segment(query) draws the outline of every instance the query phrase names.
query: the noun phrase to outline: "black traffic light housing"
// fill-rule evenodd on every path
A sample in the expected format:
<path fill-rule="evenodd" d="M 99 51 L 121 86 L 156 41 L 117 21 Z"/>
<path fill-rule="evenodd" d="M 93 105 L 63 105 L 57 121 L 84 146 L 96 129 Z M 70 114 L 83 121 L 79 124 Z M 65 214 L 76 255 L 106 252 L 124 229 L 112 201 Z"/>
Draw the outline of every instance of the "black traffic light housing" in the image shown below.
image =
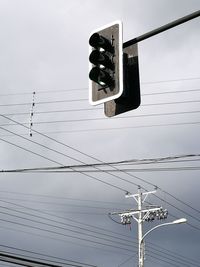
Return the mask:
<path fill-rule="evenodd" d="M 123 91 L 123 71 L 122 36 L 122 23 L 119 21 L 117 21 L 112 23 L 94 31 L 91 35 L 89 39 L 90 49 L 89 62 L 90 60 L 89 69 L 89 99 L 91 104 L 94 105 L 100 104 L 113 99 L 119 98 Z"/>

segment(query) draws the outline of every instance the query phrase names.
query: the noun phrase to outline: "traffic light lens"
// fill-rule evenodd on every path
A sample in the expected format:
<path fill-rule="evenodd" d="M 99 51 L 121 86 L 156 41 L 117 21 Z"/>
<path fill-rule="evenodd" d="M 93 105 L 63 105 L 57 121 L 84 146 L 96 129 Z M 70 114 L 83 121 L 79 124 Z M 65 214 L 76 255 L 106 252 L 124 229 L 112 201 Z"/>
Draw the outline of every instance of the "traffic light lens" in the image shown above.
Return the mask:
<path fill-rule="evenodd" d="M 89 58 L 90 62 L 94 64 L 95 65 L 99 65 L 99 64 L 104 66 L 105 67 L 110 69 L 113 70 L 114 66 L 113 62 L 110 59 L 105 53 L 102 53 L 98 50 L 93 50 L 92 53 L 91 53 Z"/>
<path fill-rule="evenodd" d="M 89 40 L 89 44 L 93 47 L 99 49 L 99 48 L 103 48 L 105 50 L 111 52 L 109 53 L 113 53 L 114 51 L 114 49 L 110 41 L 99 34 L 97 33 L 93 33 L 95 34 L 92 34 Z"/>
<path fill-rule="evenodd" d="M 90 55 L 89 59 L 91 63 L 96 64 L 98 64 L 104 61 L 104 57 L 102 53 L 101 53 L 97 50 L 93 50 L 91 54 Z"/>
<path fill-rule="evenodd" d="M 111 76 L 105 71 L 97 67 L 95 67 L 90 71 L 89 76 L 89 78 L 99 84 L 103 86 L 111 86 L 115 83 L 114 82 Z"/>
<path fill-rule="evenodd" d="M 89 40 L 89 44 L 93 47 L 97 47 L 100 41 L 100 35 L 98 33 L 94 33 L 93 36 L 92 34 Z"/>

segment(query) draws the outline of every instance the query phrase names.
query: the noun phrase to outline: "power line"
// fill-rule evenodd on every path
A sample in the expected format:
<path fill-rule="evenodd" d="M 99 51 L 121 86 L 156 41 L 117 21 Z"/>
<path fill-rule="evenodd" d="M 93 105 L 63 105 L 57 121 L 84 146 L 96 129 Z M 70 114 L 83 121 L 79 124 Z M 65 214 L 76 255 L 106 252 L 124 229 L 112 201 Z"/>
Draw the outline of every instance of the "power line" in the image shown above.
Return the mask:
<path fill-rule="evenodd" d="M 150 257 L 152 257 L 152 258 L 165 263 L 169 264 L 170 266 L 181 267 L 180 265 L 175 264 L 170 261 L 164 260 L 163 258 L 161 259 L 157 256 L 159 255 L 154 256 L 156 255 L 146 254 L 147 255 Z"/>
<path fill-rule="evenodd" d="M 25 148 L 15 144 L 15 143 L 10 142 L 4 139 L 0 138 L 1 141 L 5 142 L 14 146 L 23 150 L 27 152 L 29 152 L 33 154 L 43 158 L 54 163 L 61 165 L 60 163 L 50 159 L 37 153 Z M 86 176 L 92 179 L 100 182 L 107 185 L 124 192 L 127 192 L 127 190 L 123 189 L 120 187 L 114 185 L 110 183 L 97 178 L 88 174 L 83 174 Z M 79 173 L 81 172 L 74 170 L 74 172 Z"/>
<path fill-rule="evenodd" d="M 102 240 L 108 242 L 114 242 L 117 244 L 124 246 L 129 246 L 127 243 L 127 242 L 131 242 L 126 239 L 122 238 L 96 231 L 96 230 L 87 229 L 82 227 L 71 224 L 58 221 L 38 215 L 32 214 L 28 212 L 25 212 L 21 211 L 11 208 L 1 206 L 0 208 L 3 209 L 10 211 L 13 211 L 21 214 L 30 216 L 48 221 L 54 223 L 60 224 L 62 225 L 71 227 L 79 230 L 78 230 L 73 230 L 68 228 L 55 225 L 50 223 L 46 223 L 32 219 L 16 215 L 5 212 L 0 211 L 1 214 L 9 215 L 9 216 L 18 218 L 36 223 L 44 225 L 58 229 L 71 232 L 76 234 L 83 235 L 94 238 Z M 53 215 L 46 212 L 44 214 L 52 216 Z M 90 234 L 93 233 L 100 235 L 100 237 L 96 235 Z M 84 232 L 80 232 L 79 229 L 80 230 L 86 231 Z M 121 241 L 111 240 L 114 239 L 120 240 Z M 107 237 L 108 237 L 113 239 L 104 238 Z M 8 203 L 10 202 L 7 202 L 3 201 L 3 202 Z M 123 243 L 124 240 L 126 243 Z M 22 205 L 18 205 L 16 206 L 20 206 Z M 90 232 L 88 233 L 84 233 L 87 232 Z"/>
<path fill-rule="evenodd" d="M 23 249 L 10 246 L 2 245 L 0 245 L 0 247 L 2 247 L 8 249 L 16 250 L 22 252 L 26 252 L 32 254 L 41 256 L 45 256 L 45 257 L 54 259 L 61 260 L 68 263 L 71 262 L 69 263 L 79 264 L 86 265 L 84 266 L 96 267 L 96 266 L 89 264 L 77 261 L 70 260 L 54 256 L 50 255 L 48 255 L 41 253 L 33 251 L 31 251 Z"/>
<path fill-rule="evenodd" d="M 136 118 L 146 117 L 165 116 L 178 115 L 193 114 L 200 113 L 200 111 L 187 111 L 185 112 L 175 112 L 161 113 L 157 113 L 138 115 L 129 116 L 119 117 L 115 117 L 109 120 L 121 120 Z M 74 123 L 78 122 L 97 121 L 108 121 L 108 119 L 106 118 L 98 117 L 96 118 L 78 119 L 59 120 L 55 120 L 45 121 L 34 122 L 34 125 L 48 124 L 65 123 L 69 123 L 73 122 Z M 18 125 L 17 123 L 14 123 L 10 124 L 2 124 L 0 125 L 1 127 L 10 126 L 14 126 Z M 28 125 L 30 123 L 19 122 L 24 125 Z"/>
<path fill-rule="evenodd" d="M 64 146 L 73 150 L 79 153 L 92 159 L 97 160 L 95 157 L 92 157 L 88 155 L 87 154 L 82 152 L 79 150 L 74 148 L 59 141 L 53 138 L 39 132 L 35 130 L 32 130 L 32 131 L 37 133 L 42 136 L 48 138 L 48 139 L 53 141 Z M 128 191 L 120 187 L 114 185 L 108 182 L 102 180 L 90 175 L 86 174 L 83 175 L 87 175 L 86 176 L 93 179 L 97 181 L 101 181 L 101 182 L 110 186 L 116 189 L 119 189 L 121 191 L 126 192 Z M 26 128 L 27 128 L 26 126 L 16 121 L 5 116 L 1 114 L 0 115 L 1 116 L 16 123 L 17 123 L 22 126 Z M 112 176 L 117 177 L 121 180 L 123 180 L 123 178 L 121 178 L 113 174 L 111 174 Z M 84 162 L 77 159 L 75 160 L 80 163 L 84 163 Z"/>
<path fill-rule="evenodd" d="M 50 195 L 27 193 L 21 192 L 17 192 L 2 190 L 0 190 L 0 193 L 12 194 L 16 194 L 16 195 L 32 197 L 47 198 L 61 200 L 73 201 L 90 202 L 104 204 L 108 204 L 121 205 L 123 206 L 127 204 L 122 204 L 121 202 L 105 201 L 99 200 L 95 200 L 79 198 L 73 198 L 61 196 Z M 1 197 L 3 197 L 2 194 Z M 49 202 L 44 202 L 47 203 Z M 52 202 L 51 203 L 52 205 Z"/>
<path fill-rule="evenodd" d="M 6 251 L 0 251 L 0 261 L 10 262 L 11 263 L 19 265 L 28 266 L 41 266 L 58 267 L 62 267 L 59 265 L 54 265 L 57 264 L 62 264 L 62 265 L 78 267 L 88 266 L 89 265 L 79 265 L 76 263 L 71 262 L 71 263 L 55 261 L 53 260 L 45 259 L 34 256 L 35 257 L 29 256 L 28 258 L 24 258 L 28 256 L 27 255 L 16 253 L 9 253 Z M 91 265 L 89 266 L 94 266 L 95 265 Z M 41 262 L 42 261 L 44 262 Z"/>
<path fill-rule="evenodd" d="M 157 95 L 169 94 L 180 93 L 184 93 L 193 92 L 200 91 L 200 89 L 196 88 L 198 89 L 194 89 L 186 90 L 188 89 L 184 90 L 173 90 L 169 91 L 155 92 L 141 94 L 142 96 Z"/>
<path fill-rule="evenodd" d="M 197 218 L 191 215 L 176 207 L 168 202 L 167 203 L 174 207 L 180 211 L 181 211 L 195 219 Z M 132 176 L 138 179 L 144 181 L 142 182 L 148 183 L 146 181 L 142 179 L 135 176 Z M 125 179 L 123 179 L 123 180 L 132 184 L 136 185 L 136 184 Z M 163 192 L 168 193 L 166 191 Z M 152 185 L 151 182 L 150 184 Z M 160 199 L 162 200 L 161 197 Z M 119 169 L 118 171 L 120 171 Z"/>
<path fill-rule="evenodd" d="M 200 170 L 200 166 L 196 166 L 190 167 L 191 166 L 187 166 L 185 167 L 180 167 L 156 168 L 141 168 L 143 169 L 135 168 L 119 168 L 115 170 L 111 169 L 95 170 L 78 170 L 80 171 L 74 170 L 55 170 L 57 169 L 51 170 L 43 170 L 26 169 L 6 170 L 0 171 L 0 172 L 9 173 L 19 172 L 22 173 L 22 172 L 27 173 L 73 173 L 77 172 L 82 174 L 89 173 L 98 173 L 107 172 L 114 173 L 123 171 L 126 172 L 160 172 L 165 171 L 163 172 L 174 171 L 196 171 Z M 116 165 L 112 165 L 113 168 Z"/>
<path fill-rule="evenodd" d="M 199 80 L 200 78 L 200 77 L 193 77 L 189 78 L 185 78 L 177 79 L 166 80 L 154 81 L 150 82 L 152 81 L 142 82 L 142 84 L 153 84 L 160 83 L 164 83 L 171 82 L 169 83 L 174 82 L 182 81 L 193 80 Z"/>
<path fill-rule="evenodd" d="M 199 152 L 195 154 L 187 154 L 170 156 L 155 158 L 134 159 L 123 160 L 119 161 L 105 162 L 97 163 L 93 163 L 74 165 L 66 165 L 53 167 L 49 167 L 43 166 L 45 167 L 29 168 L 15 169 L 1 170 L 0 172 L 10 172 L 8 171 L 15 172 L 31 171 L 48 170 L 58 170 L 74 168 L 78 168 L 99 167 L 112 166 L 119 165 L 124 166 L 131 165 L 150 164 L 173 163 L 190 162 L 199 161 L 200 159 L 190 159 L 193 158 L 200 157 L 200 156 Z M 103 171 L 102 169 L 98 169 L 99 171 Z M 5 191 L 0 191 L 3 192 Z"/>
<path fill-rule="evenodd" d="M 197 122 L 186 122 L 174 123 L 156 124 L 145 125 L 133 126 L 114 127 L 104 128 L 92 128 L 76 130 L 68 130 L 54 131 L 42 132 L 40 133 L 47 134 L 52 134 L 71 133 L 81 133 L 94 132 L 101 131 L 99 132 L 106 131 L 124 130 L 133 129 L 149 128 L 156 127 L 161 127 L 174 126 L 178 126 L 193 125 L 191 126 L 199 125 L 200 123 L 200 121 L 195 121 Z"/>
<path fill-rule="evenodd" d="M 51 140 L 56 142 L 57 143 L 69 148 L 80 153 L 81 154 L 91 158 L 100 162 L 103 162 L 94 157 L 90 156 L 85 153 L 84 153 L 77 149 L 72 148 L 72 147 L 61 142 L 57 140 L 46 135 L 42 134 L 41 133 L 34 130 L 34 132 L 39 133 L 41 135 L 46 137 Z M 132 177 L 139 179 L 139 180 L 152 185 L 152 184 L 134 175 L 131 175 L 131 174 L 124 171 L 119 170 L 117 171 L 123 172 Z M 125 179 L 118 176 L 114 176 L 117 178 L 123 181 L 125 181 L 134 185 L 138 185 L 137 184 L 129 181 Z M 10 120 L 15 122 L 17 122 L 12 119 L 5 117 L 7 116 L 0 115 L 3 117 L 8 119 L 9 120 Z M 22 125 L 23 127 L 27 128 L 26 126 Z M 118 169 L 117 168 L 113 166 L 114 169 Z M 181 209 L 176 208 L 179 210 Z M 19 125 L 21 125 L 20 122 Z M 192 217 L 194 217 L 196 219 L 193 215 Z M 199 221 L 198 218 L 197 220 Z"/>
<path fill-rule="evenodd" d="M 170 83 L 173 82 L 182 81 L 199 80 L 200 78 L 200 77 L 188 77 L 188 78 L 170 79 L 166 80 L 154 81 L 144 81 L 140 83 L 145 85 L 148 84 L 166 83 Z M 37 91 L 36 89 L 32 90 L 31 88 L 31 90 L 36 92 L 37 94 L 54 93 L 62 92 L 75 91 L 86 90 L 89 88 L 85 87 L 81 87 L 83 88 L 77 88 L 61 89 L 43 90 L 39 90 Z M 31 95 L 32 93 L 23 92 L 22 90 L 22 92 L 14 93 L 12 93 L 0 94 L 0 96 L 6 96 L 27 95 Z"/>
<path fill-rule="evenodd" d="M 17 229 L 17 230 L 14 228 L 10 227 L 6 227 L 1 225 L 0 228 L 6 230 L 23 233 L 30 235 L 36 236 L 49 239 L 56 241 L 57 241 L 69 244 L 70 242 L 70 244 L 74 244 L 79 246 L 83 246 L 79 243 L 77 243 L 70 240 L 71 241 L 66 241 L 66 240 L 50 236 L 49 234 L 47 235 L 35 233 L 35 232 L 33 233 L 29 231 L 30 232 L 23 230 Z M 88 247 L 94 249 L 103 250 L 107 252 L 109 251 L 113 252 L 113 250 L 107 248 L 105 249 L 101 247 L 96 247 L 94 244 L 91 246 L 87 244 L 84 244 L 84 247 Z M 118 251 L 119 254 L 127 255 L 129 255 L 125 253 L 120 251 L 120 252 Z M 115 250 L 114 252 L 116 252 Z"/>
<path fill-rule="evenodd" d="M 164 105 L 183 104 L 192 103 L 199 103 L 200 101 L 200 100 L 187 100 L 183 101 L 169 102 L 155 103 L 143 104 L 140 106 L 147 106 Z M 68 99 L 62 100 L 46 101 L 36 102 L 37 105 L 41 105 L 57 103 L 61 103 L 76 102 L 80 102 L 89 100 L 85 98 L 79 99 Z M 20 106 L 24 106 L 28 105 L 29 107 L 30 103 L 26 102 L 24 103 L 20 103 L 4 104 L 0 104 L 0 107 Z"/>
<path fill-rule="evenodd" d="M 28 149 L 18 145 L 7 140 L 0 138 L 0 140 L 11 145 L 21 149 L 25 151 L 40 157 L 47 160 L 52 162 L 53 163 L 59 164 L 60 166 L 60 163 L 44 156 L 40 154 Z"/>
<path fill-rule="evenodd" d="M 156 251 L 161 252 L 159 250 L 155 249 Z M 122 245 L 122 243 L 118 243 L 120 242 L 117 243 Z M 171 256 L 171 255 L 169 256 L 174 257 L 176 256 Z M 168 259 L 170 258 L 168 257 L 167 257 Z M 126 240 L 125 239 L 125 241 L 126 241 Z M 153 251 L 153 253 L 154 253 L 154 252 Z M 173 260 L 174 260 L 174 259 L 173 258 Z"/>
<path fill-rule="evenodd" d="M 36 102 L 37 105 L 51 104 L 56 103 L 60 103 L 75 102 L 87 101 L 89 99 L 83 98 L 85 99 L 68 99 L 62 100 L 46 101 Z M 0 104 L 0 107 L 13 106 L 24 106 L 28 105 L 29 107 L 30 103 L 28 102 L 24 102 L 26 103 L 20 103 L 4 104 Z"/>
<path fill-rule="evenodd" d="M 152 249 L 154 249 L 155 246 L 159 248 L 160 249 L 156 249 L 157 252 L 164 254 L 170 257 L 175 258 L 178 260 L 187 264 L 192 264 L 194 266 L 198 266 L 198 267 L 200 266 L 199 262 L 196 261 L 192 259 L 186 257 L 177 253 L 171 251 L 167 249 L 163 248 L 159 246 L 154 243 L 148 242 L 147 247 L 147 248 L 150 247 Z M 149 246 L 150 243 L 153 246 Z"/>
<path fill-rule="evenodd" d="M 65 237 L 67 237 L 80 240 L 83 241 L 90 242 L 99 245 L 107 246 L 113 248 L 119 249 L 127 251 L 132 252 L 132 250 L 126 248 L 113 245 L 96 241 L 89 239 L 83 238 L 78 236 L 74 236 L 63 233 L 57 232 L 53 230 L 47 230 L 46 228 L 42 228 L 28 224 L 26 224 L 18 222 L 12 220 L 8 220 L 0 218 L 0 220 L 4 222 L 21 226 L 31 228 L 37 230 L 43 231 L 54 234 L 59 235 Z"/>
<path fill-rule="evenodd" d="M 95 177 L 88 174 L 83 174 L 86 176 L 93 179 L 94 180 L 95 180 L 110 186 L 121 191 L 126 192 L 128 191 L 122 188 L 105 181 L 104 181 L 100 179 Z M 23 149 L 28 152 L 30 152 L 30 150 L 24 148 L 20 146 L 16 145 L 1 138 L 0 139 L 1 140 L 10 144 L 17 146 L 19 148 Z M 36 132 L 41 135 L 46 137 L 51 140 L 55 140 L 54 141 L 56 140 L 52 138 L 39 132 L 35 130 L 31 130 L 34 132 Z M 0 114 L 0 116 L 1 116 L 10 120 L 13 121 L 13 120 L 5 116 Z M 74 158 L 74 160 L 75 160 L 80 163 L 84 163 L 84 162 Z M 36 153 L 31 151 L 31 154 L 32 153 L 36 155 L 41 156 L 40 154 Z M 55 163 L 55 161 L 53 161 L 48 158 L 42 156 L 42 157 L 51 161 Z M 27 128 L 27 127 L 20 123 L 17 123 L 20 125 L 26 128 Z M 62 164 L 61 164 L 57 162 L 56 162 L 57 164 L 62 166 Z M 79 171 L 74 170 L 74 172 L 78 172 L 79 174 Z M 58 141 L 57 141 L 57 143 L 62 143 Z M 69 156 L 67 155 L 65 156 L 69 158 Z M 39 146 L 39 143 L 38 144 Z"/>

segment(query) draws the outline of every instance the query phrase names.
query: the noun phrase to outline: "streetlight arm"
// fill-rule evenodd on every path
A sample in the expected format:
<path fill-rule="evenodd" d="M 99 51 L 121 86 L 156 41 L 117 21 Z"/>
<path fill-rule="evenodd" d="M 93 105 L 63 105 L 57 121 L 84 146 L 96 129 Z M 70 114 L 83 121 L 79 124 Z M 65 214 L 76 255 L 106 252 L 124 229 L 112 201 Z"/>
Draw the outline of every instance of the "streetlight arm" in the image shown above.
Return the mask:
<path fill-rule="evenodd" d="M 154 227 L 148 231 L 144 234 L 140 241 L 140 245 L 142 243 L 144 239 L 149 233 L 158 228 L 161 227 L 175 224 L 179 224 L 187 222 L 188 221 L 184 218 L 182 218 L 171 222 L 160 224 Z"/>

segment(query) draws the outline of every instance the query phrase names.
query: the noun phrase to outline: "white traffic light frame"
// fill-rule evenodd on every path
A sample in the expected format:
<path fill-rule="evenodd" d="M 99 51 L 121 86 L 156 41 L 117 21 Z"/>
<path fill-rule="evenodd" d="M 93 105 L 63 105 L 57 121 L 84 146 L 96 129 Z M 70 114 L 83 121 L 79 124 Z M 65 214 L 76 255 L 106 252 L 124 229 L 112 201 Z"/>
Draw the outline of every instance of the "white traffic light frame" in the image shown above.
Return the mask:
<path fill-rule="evenodd" d="M 97 33 L 102 34 L 105 38 L 109 38 L 106 36 L 106 32 L 112 32 L 112 30 L 115 35 L 116 33 L 116 28 L 117 30 L 117 38 L 116 42 L 114 46 L 115 50 L 115 54 L 117 55 L 117 62 L 115 62 L 115 67 L 116 65 L 117 70 L 115 74 L 115 80 L 117 80 L 117 84 L 113 90 L 108 89 L 110 88 L 105 88 L 105 90 L 99 90 L 100 85 L 89 79 L 89 101 L 91 105 L 96 105 L 104 103 L 118 98 L 122 95 L 123 91 L 123 32 L 122 21 L 118 20 L 111 23 L 105 25 L 91 32 L 90 36 L 95 33 Z M 95 66 L 91 63 L 89 63 L 89 71 Z M 90 46 L 89 47 L 89 55 L 90 55 L 94 48 Z"/>

